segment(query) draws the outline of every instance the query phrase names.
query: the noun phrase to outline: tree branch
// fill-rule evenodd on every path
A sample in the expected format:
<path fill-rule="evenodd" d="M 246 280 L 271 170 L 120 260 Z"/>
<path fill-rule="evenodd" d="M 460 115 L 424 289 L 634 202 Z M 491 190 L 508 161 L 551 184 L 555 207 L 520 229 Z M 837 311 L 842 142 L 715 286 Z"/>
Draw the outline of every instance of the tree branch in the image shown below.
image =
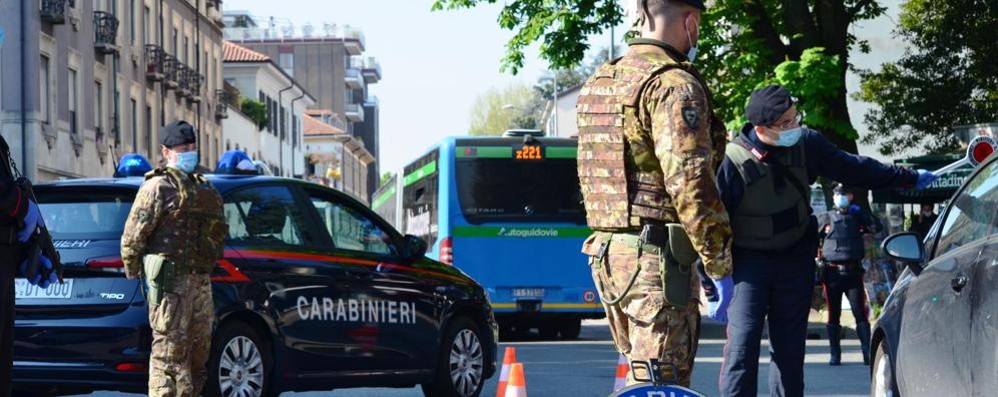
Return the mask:
<path fill-rule="evenodd" d="M 777 65 L 783 62 L 786 58 L 788 51 L 766 10 L 759 0 L 746 0 L 744 3 L 744 11 L 748 16 L 750 20 L 750 27 L 754 33 L 764 41 L 766 45 L 771 51 L 767 56 L 770 63 Z"/>

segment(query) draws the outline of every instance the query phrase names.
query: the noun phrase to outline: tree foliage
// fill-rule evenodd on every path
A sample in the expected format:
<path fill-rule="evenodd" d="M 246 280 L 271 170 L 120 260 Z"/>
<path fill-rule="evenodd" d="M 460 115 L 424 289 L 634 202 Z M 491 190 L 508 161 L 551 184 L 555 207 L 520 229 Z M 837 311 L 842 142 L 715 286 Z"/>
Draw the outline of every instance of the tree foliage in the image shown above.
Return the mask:
<path fill-rule="evenodd" d="M 521 83 L 515 83 L 503 88 L 493 88 L 478 97 L 472 105 L 471 116 L 471 124 L 468 133 L 472 135 L 499 135 L 508 129 L 518 128 L 533 129 L 540 127 L 539 115 L 531 108 L 534 98 L 534 93 L 528 85 Z"/>
<path fill-rule="evenodd" d="M 262 102 L 243 97 L 240 103 L 240 111 L 251 119 L 256 125 L 258 129 L 262 129 L 267 126 L 269 120 L 266 105 Z"/>
<path fill-rule="evenodd" d="M 703 16 L 700 40 L 701 56 L 696 62 L 714 93 L 715 107 L 723 119 L 733 123 L 741 117 L 748 95 L 759 85 L 782 78 L 799 82 L 797 96 L 814 105 L 804 122 L 816 126 L 822 125 L 830 139 L 844 149 L 855 152 L 856 131 L 849 118 L 846 103 L 845 76 L 848 69 L 848 51 L 858 44 L 861 50 L 868 51 L 870 47 L 850 33 L 850 27 L 854 22 L 871 19 L 883 14 L 884 8 L 875 0 L 784 0 L 779 2 L 762 0 L 717 0 Z M 501 68 L 516 73 L 522 65 L 524 47 L 541 40 L 541 57 L 549 62 L 553 68 L 571 68 L 581 62 L 587 49 L 587 37 L 620 23 L 623 10 L 613 0 L 510 0 L 499 15 L 499 26 L 517 32 L 507 44 L 507 53 Z M 484 3 L 494 4 L 497 0 L 435 0 L 433 10 L 468 8 Z M 802 59 L 807 49 L 824 48 L 810 52 L 811 59 Z M 820 100 L 825 106 L 816 106 Z M 818 84 L 831 81 L 835 84 Z"/>
<path fill-rule="evenodd" d="M 886 155 L 896 155 L 920 146 L 929 153 L 942 153 L 957 149 L 958 142 L 949 129 L 953 125 L 998 121 L 998 39 L 994 36 L 998 29 L 998 3 L 993 0 L 909 0 L 902 8 L 899 25 L 895 32 L 896 37 L 910 45 L 899 61 L 883 65 L 880 71 L 863 71 L 861 90 L 854 97 L 877 105 L 864 116 L 871 132 L 863 141 L 881 144 L 880 152 Z"/>

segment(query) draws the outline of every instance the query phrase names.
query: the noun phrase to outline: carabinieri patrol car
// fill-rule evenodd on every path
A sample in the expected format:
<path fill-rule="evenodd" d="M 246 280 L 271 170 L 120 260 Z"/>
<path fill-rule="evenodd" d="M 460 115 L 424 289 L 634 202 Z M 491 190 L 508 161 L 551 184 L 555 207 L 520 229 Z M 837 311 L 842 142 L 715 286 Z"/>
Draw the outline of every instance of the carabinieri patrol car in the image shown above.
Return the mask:
<path fill-rule="evenodd" d="M 423 257 L 427 247 L 419 238 L 403 236 L 361 203 L 333 189 L 303 181 L 265 176 L 210 175 L 209 179 L 224 197 L 224 209 L 230 231 L 225 254 L 212 276 L 217 328 L 214 332 L 206 393 L 215 396 L 266 396 L 282 392 L 368 386 L 405 387 L 420 385 L 427 396 L 477 396 L 496 368 L 497 326 L 484 288 L 458 269 Z M 16 286 L 15 389 L 23 393 L 86 392 L 94 390 L 145 391 L 151 337 L 141 281 L 125 279 L 119 253 L 121 232 L 142 178 L 126 176 L 149 168 L 143 159 L 125 159 L 121 178 L 70 180 L 35 186 L 41 210 L 65 264 L 65 283 L 41 289 L 19 278 Z"/>

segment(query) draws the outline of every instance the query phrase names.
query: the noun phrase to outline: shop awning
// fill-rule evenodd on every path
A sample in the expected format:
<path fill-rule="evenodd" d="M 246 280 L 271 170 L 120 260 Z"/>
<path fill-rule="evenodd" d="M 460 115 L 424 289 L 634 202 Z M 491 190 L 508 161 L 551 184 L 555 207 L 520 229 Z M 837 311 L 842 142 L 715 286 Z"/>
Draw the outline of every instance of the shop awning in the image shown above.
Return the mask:
<path fill-rule="evenodd" d="M 973 166 L 967 165 L 942 176 L 927 188 L 922 190 L 910 189 L 890 189 L 873 191 L 873 203 L 881 203 L 912 204 L 931 203 L 938 203 L 950 199 L 973 171 Z M 948 154 L 946 155 L 934 155 L 914 157 L 895 161 L 895 164 L 915 169 L 922 169 L 933 170 L 938 169 L 963 158 L 965 154 Z"/>

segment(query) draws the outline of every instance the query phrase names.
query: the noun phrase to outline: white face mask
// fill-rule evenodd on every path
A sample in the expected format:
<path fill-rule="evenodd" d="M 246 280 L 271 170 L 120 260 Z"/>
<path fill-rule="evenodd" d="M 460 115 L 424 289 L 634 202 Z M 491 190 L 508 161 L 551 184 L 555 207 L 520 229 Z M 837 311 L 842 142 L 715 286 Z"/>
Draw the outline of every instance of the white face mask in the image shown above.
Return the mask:
<path fill-rule="evenodd" d="M 698 53 L 698 46 L 693 44 L 692 36 L 690 33 L 689 29 L 687 29 L 686 32 L 689 40 L 690 48 L 687 55 L 689 62 L 693 63 Z M 696 22 L 696 30 L 698 34 L 698 40 L 699 38 L 699 22 Z"/>

